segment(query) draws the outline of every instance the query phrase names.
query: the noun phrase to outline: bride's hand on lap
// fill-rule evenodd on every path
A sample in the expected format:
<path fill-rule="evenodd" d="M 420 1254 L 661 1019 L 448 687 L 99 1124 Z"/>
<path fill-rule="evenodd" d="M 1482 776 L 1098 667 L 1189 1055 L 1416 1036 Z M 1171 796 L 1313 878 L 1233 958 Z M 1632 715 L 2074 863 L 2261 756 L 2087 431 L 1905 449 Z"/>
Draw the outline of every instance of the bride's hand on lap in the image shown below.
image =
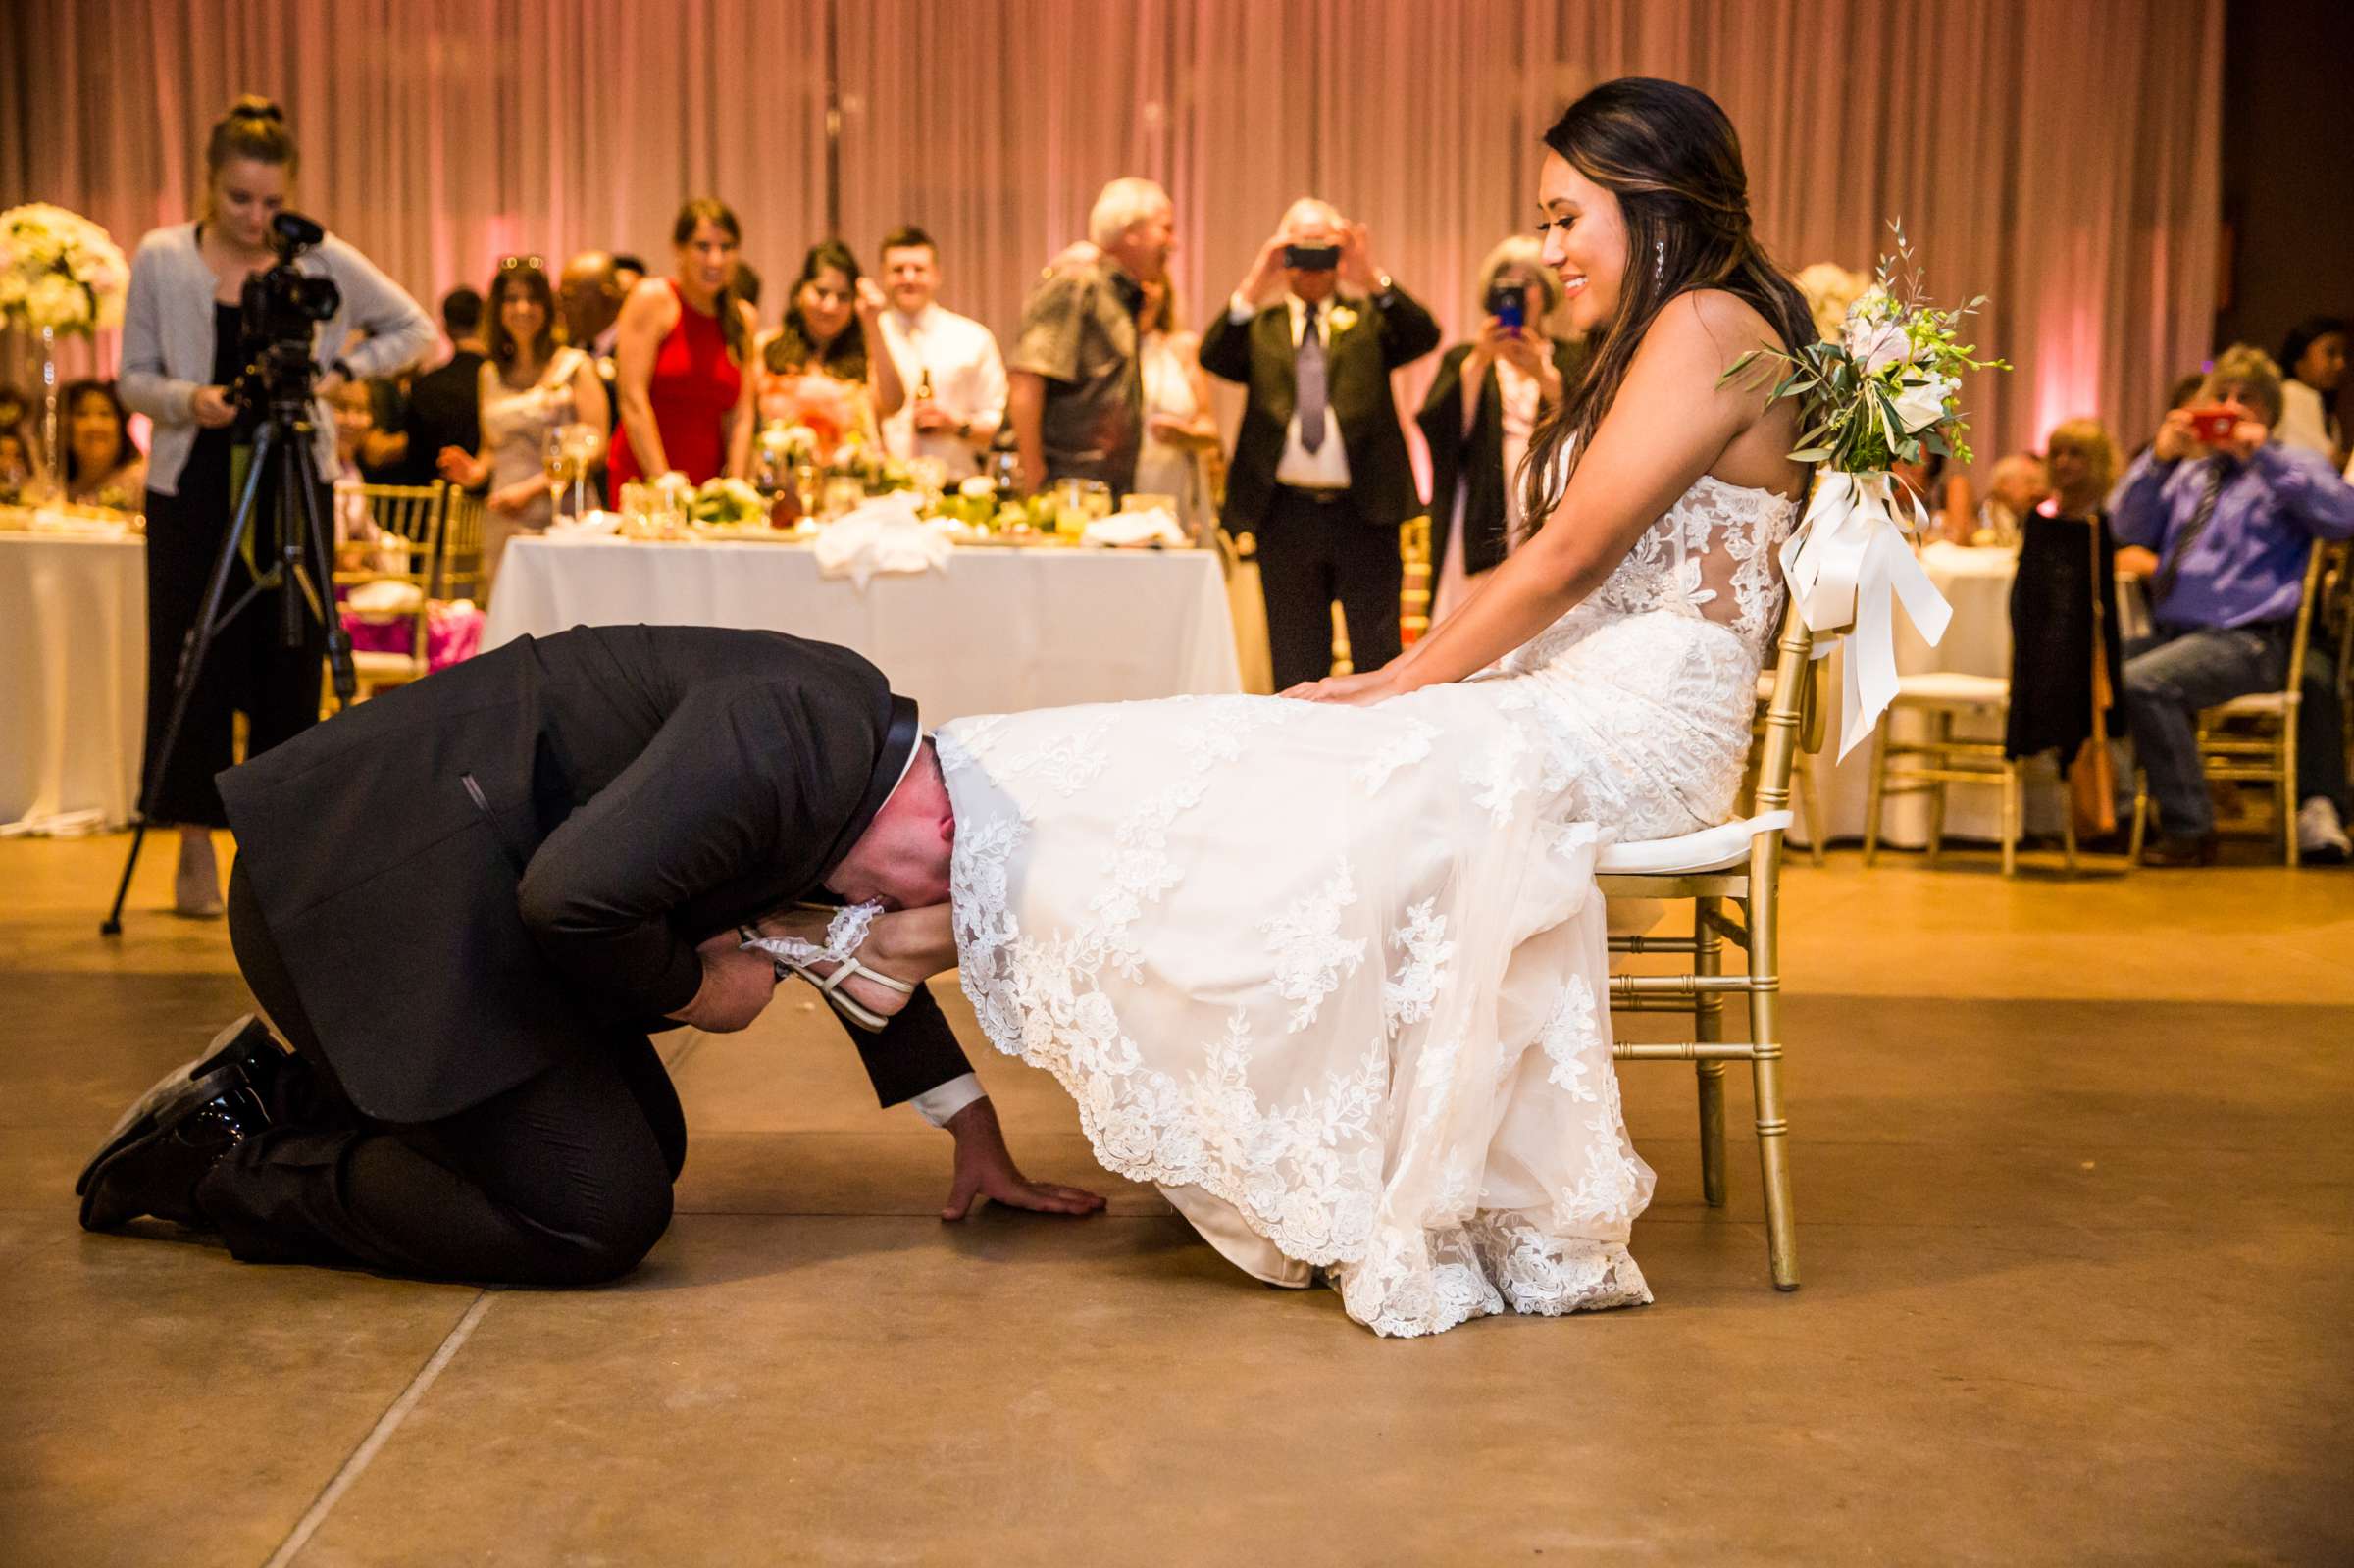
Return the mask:
<path fill-rule="evenodd" d="M 1103 1210 L 1106 1200 L 1100 1195 L 1081 1189 L 1030 1181 L 1021 1174 L 1007 1147 L 992 1102 L 986 1096 L 970 1103 L 946 1123 L 955 1144 L 951 1193 L 940 1216 L 948 1222 L 964 1219 L 980 1198 L 1038 1212 L 1082 1216 Z"/>

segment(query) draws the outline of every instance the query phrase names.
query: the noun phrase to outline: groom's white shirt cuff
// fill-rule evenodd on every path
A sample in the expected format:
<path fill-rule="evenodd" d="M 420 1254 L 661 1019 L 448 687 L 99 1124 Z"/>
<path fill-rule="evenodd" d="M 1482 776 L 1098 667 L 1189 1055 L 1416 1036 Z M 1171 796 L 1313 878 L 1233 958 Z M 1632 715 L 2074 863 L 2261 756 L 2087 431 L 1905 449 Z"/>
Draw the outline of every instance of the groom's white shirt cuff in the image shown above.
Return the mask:
<path fill-rule="evenodd" d="M 909 1102 L 934 1128 L 942 1127 L 956 1114 L 987 1094 L 975 1074 L 967 1073 L 912 1097 Z"/>

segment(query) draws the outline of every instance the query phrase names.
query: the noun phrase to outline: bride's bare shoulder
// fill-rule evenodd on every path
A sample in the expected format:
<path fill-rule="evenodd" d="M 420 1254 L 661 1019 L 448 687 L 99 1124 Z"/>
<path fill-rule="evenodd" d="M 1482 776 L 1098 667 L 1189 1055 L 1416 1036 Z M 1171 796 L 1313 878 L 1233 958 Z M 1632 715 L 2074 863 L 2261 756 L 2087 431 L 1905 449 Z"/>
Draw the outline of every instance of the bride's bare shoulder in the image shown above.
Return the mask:
<path fill-rule="evenodd" d="M 1751 303 L 1726 289 L 1696 289 L 1675 297 L 1661 312 L 1653 331 L 1665 331 L 1693 350 L 1705 345 L 1726 367 L 1756 349 L 1787 350 L 1780 331 Z"/>

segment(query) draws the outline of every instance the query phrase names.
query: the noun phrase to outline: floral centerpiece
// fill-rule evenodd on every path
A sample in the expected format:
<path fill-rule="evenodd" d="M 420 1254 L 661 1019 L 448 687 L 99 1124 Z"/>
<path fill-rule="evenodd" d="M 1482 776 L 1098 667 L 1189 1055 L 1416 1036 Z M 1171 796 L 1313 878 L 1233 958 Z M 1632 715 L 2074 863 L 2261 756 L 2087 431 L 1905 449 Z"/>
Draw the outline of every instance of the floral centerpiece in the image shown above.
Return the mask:
<path fill-rule="evenodd" d="M 1820 466 L 1804 517 L 1780 552 L 1785 578 L 1821 658 L 1842 637 L 1854 643 L 1845 662 L 1842 758 L 1869 733 L 1897 690 L 1891 603 L 1901 599 L 1911 620 L 1932 646 L 1941 639 L 1951 609 L 1916 560 L 1914 548 L 1928 523 L 1918 493 L 1898 490 L 1889 467 L 1942 453 L 1964 464 L 1971 459 L 1957 394 L 1965 371 L 2010 369 L 2002 359 L 1982 360 L 1959 337 L 1963 324 L 1986 302 L 1983 295 L 1952 310 L 1931 305 L 1901 224 L 1894 224 L 1895 254 L 1881 257 L 1871 285 L 1848 305 L 1838 334 L 1789 350 L 1761 348 L 1743 356 L 1725 374 L 1731 380 L 1762 360 L 1780 364 L 1783 373 L 1767 399 L 1800 398 L 1806 415 L 1792 460 Z"/>
<path fill-rule="evenodd" d="M 48 491 L 63 492 L 55 343 L 59 335 L 90 336 L 97 329 L 121 327 L 129 268 L 105 228 L 77 214 L 49 204 L 32 203 L 0 212 L 0 320 L 36 335 L 42 348 L 43 414 L 40 451 Z"/>

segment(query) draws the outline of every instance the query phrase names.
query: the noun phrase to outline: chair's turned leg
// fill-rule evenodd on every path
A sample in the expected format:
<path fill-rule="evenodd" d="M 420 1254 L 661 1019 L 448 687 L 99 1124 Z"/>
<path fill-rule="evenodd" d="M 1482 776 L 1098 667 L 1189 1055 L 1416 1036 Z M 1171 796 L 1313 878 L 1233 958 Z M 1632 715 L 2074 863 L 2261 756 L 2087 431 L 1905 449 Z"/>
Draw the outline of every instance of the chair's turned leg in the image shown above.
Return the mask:
<path fill-rule="evenodd" d="M 2003 795 L 2001 808 L 2002 861 L 2002 875 L 2007 879 L 2016 876 L 2018 843 L 2021 828 L 2022 802 L 2021 763 L 2016 761 L 2006 761 L 2002 784 Z"/>
<path fill-rule="evenodd" d="M 1948 798 L 1948 784 L 1940 777 L 1931 785 L 1929 823 L 1925 852 L 1926 863 L 1933 867 L 1937 864 L 1941 852 Z M 1942 772 L 1948 762 L 1952 727 L 1950 710 L 1938 709 L 1932 720 L 1933 766 Z"/>
<path fill-rule="evenodd" d="M 1704 1198 L 1709 1207 L 1721 1207 L 1725 1201 L 1724 1062 L 1706 1059 L 1696 1062 L 1702 1175 Z M 1701 898 L 1694 901 L 1695 945 L 1694 973 L 1703 976 L 1716 976 L 1722 972 L 1722 936 L 1707 922 L 1719 906 L 1714 898 Z M 1722 996 L 1705 991 L 1696 996 L 1693 1009 L 1694 1039 L 1703 1043 L 1721 1040 Z"/>
<path fill-rule="evenodd" d="M 1775 1010 L 1770 996 L 1760 995 L 1752 1009 L 1758 1021 L 1752 1061 L 1758 1140 L 1771 1277 L 1776 1290 L 1794 1290 L 1799 1284 L 1794 1213 L 1786 1144 L 1787 1123 L 1782 1109 L 1779 1080 L 1781 1045 L 1772 1031 Z"/>
<path fill-rule="evenodd" d="M 1806 826 L 1811 863 L 1818 868 L 1825 864 L 1824 836 L 1827 826 L 1821 812 L 1815 758 L 1802 752 L 1796 760 L 1796 772 L 1799 795 L 1798 804 Z"/>
<path fill-rule="evenodd" d="M 1867 866 L 1875 865 L 1880 836 L 1885 791 L 1889 732 L 1893 718 L 1893 709 L 1881 715 L 1873 735 L 1867 811 L 1865 822 L 1864 860 Z"/>
<path fill-rule="evenodd" d="M 2294 719 L 2296 708 L 2292 705 L 2289 710 L 2291 718 L 2284 724 L 2276 768 L 2277 813 L 2282 827 L 2284 863 L 2288 869 L 2297 869 L 2301 863 L 2301 850 L 2297 836 L 2298 784 L 2295 746 L 2296 725 Z"/>

